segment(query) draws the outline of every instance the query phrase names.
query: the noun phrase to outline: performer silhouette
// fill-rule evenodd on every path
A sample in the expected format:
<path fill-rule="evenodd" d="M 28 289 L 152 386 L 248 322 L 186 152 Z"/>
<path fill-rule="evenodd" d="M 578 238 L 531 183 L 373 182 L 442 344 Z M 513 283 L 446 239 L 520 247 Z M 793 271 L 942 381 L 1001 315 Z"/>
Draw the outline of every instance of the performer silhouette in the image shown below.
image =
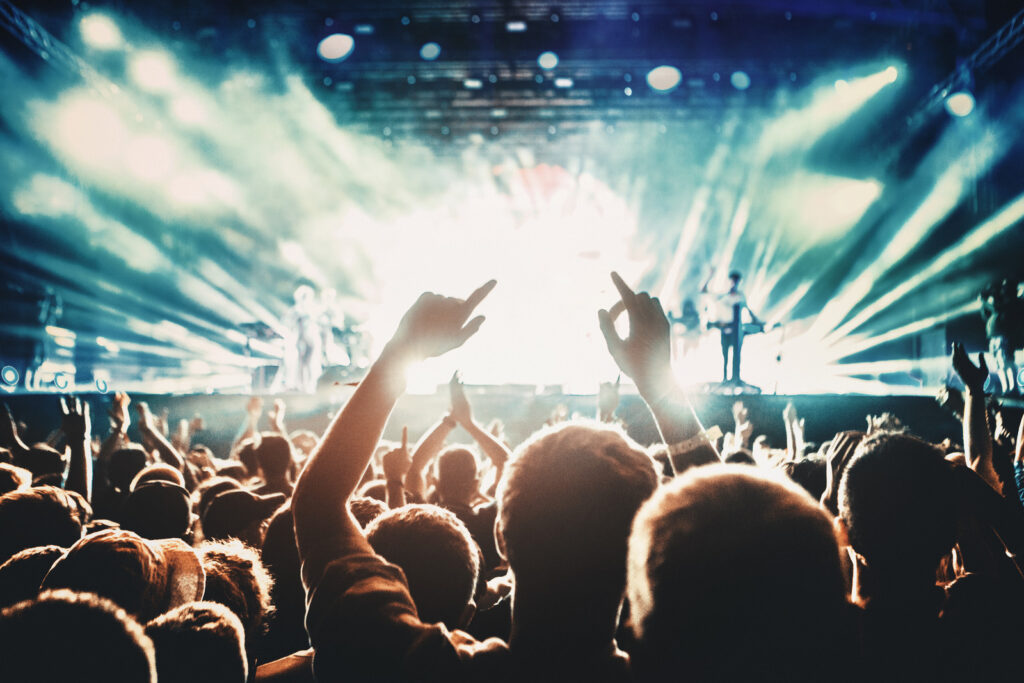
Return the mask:
<path fill-rule="evenodd" d="M 711 297 L 708 326 L 719 328 L 723 358 L 723 384 L 740 386 L 744 384 L 740 378 L 741 353 L 743 337 L 747 334 L 757 331 L 763 331 L 764 325 L 748 306 L 744 293 L 738 287 L 743 275 L 738 271 L 734 270 L 729 273 L 730 287 L 726 292 L 717 294 L 709 291 L 710 278 L 704 283 L 701 292 Z M 749 327 L 745 327 L 742 316 L 745 309 L 750 319 Z M 730 365 L 732 372 L 730 377 L 729 373 Z"/>

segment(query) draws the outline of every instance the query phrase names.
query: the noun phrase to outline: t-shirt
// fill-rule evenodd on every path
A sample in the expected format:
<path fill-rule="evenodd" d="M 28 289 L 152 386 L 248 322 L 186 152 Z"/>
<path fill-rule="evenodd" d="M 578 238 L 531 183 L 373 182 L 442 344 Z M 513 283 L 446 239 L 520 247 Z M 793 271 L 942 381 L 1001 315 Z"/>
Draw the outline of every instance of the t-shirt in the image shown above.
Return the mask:
<path fill-rule="evenodd" d="M 442 624 L 425 624 L 419 619 L 402 570 L 374 554 L 353 553 L 322 564 L 308 557 L 303 565 L 303 578 L 308 590 L 306 626 L 314 649 L 313 670 L 318 681 L 401 681 L 476 682 L 574 680 L 626 682 L 630 680 L 628 658 L 618 650 L 589 662 L 527 661 L 513 653 L 505 641 L 494 637 L 480 642 L 461 630 L 450 630 Z"/>

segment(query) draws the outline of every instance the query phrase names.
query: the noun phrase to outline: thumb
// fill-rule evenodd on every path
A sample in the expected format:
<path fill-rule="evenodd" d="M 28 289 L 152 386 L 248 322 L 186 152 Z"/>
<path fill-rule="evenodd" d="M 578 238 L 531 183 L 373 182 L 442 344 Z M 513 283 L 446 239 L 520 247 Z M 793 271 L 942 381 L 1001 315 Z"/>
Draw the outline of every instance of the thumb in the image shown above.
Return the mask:
<path fill-rule="evenodd" d="M 614 357 L 623 342 L 615 329 L 611 314 L 605 309 L 598 310 L 599 327 L 604 337 L 609 350 Z"/>

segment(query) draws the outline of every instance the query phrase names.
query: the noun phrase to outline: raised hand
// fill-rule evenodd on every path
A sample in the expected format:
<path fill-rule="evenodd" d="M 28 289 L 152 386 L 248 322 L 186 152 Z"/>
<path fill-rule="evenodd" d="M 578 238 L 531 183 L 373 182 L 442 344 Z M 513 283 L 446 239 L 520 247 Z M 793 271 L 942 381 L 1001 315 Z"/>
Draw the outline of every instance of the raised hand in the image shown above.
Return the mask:
<path fill-rule="evenodd" d="M 17 424 L 9 406 L 4 403 L 2 414 L 0 414 L 0 445 L 12 451 L 16 458 L 30 450 L 20 437 Z"/>
<path fill-rule="evenodd" d="M 143 401 L 136 404 L 136 410 L 139 417 L 139 428 L 145 433 L 155 433 L 159 428 L 157 419 L 150 410 L 148 403 Z"/>
<path fill-rule="evenodd" d="M 464 299 L 448 297 L 428 292 L 423 294 L 404 315 L 396 332 L 388 344 L 388 349 L 411 361 L 438 356 L 459 347 L 478 331 L 484 320 L 484 315 L 469 319 L 474 310 L 496 285 L 496 280 L 490 280 Z"/>
<path fill-rule="evenodd" d="M 841 476 L 857 447 L 866 436 L 863 432 L 853 431 L 844 431 L 836 434 L 830 442 L 825 454 L 827 463 L 826 474 L 826 487 L 820 502 L 834 514 L 838 513 L 838 493 Z"/>
<path fill-rule="evenodd" d="M 125 392 L 116 392 L 108 412 L 110 417 L 113 430 L 121 433 L 125 433 L 130 425 L 131 418 L 128 407 L 131 401 L 130 397 Z"/>
<path fill-rule="evenodd" d="M 471 407 L 466 397 L 459 373 L 456 371 L 453 375 L 449 383 L 449 389 L 451 405 L 450 410 L 451 417 L 461 426 L 471 425 L 473 421 Z"/>
<path fill-rule="evenodd" d="M 954 369 L 968 390 L 977 396 L 984 392 L 984 387 L 989 375 L 988 369 L 983 353 L 979 352 L 977 366 L 972 362 L 961 343 L 954 343 L 952 348 L 951 361 Z"/>
<path fill-rule="evenodd" d="M 272 428 L 279 433 L 286 433 L 284 425 L 284 420 L 286 412 L 286 406 L 283 399 L 278 398 L 274 400 L 273 404 L 268 414 L 268 419 Z"/>
<path fill-rule="evenodd" d="M 62 397 L 60 399 L 60 406 L 62 417 L 61 423 L 63 431 L 69 443 L 78 442 L 91 438 L 91 421 L 89 404 L 75 397 Z"/>
<path fill-rule="evenodd" d="M 609 351 L 619 368 L 633 380 L 641 394 L 649 402 L 658 400 L 668 393 L 672 387 L 670 325 L 659 300 L 645 292 L 636 293 L 624 282 L 618 274 L 613 272 L 610 276 L 620 295 L 622 305 L 628 316 L 629 332 L 627 337 L 622 338 L 615 329 L 613 316 L 610 311 L 602 309 L 598 313 L 600 327 Z"/>
<path fill-rule="evenodd" d="M 262 412 L 263 408 L 263 400 L 258 396 L 251 396 L 247 403 L 246 411 L 249 417 L 257 420 Z"/>
<path fill-rule="evenodd" d="M 408 447 L 408 427 L 403 427 L 401 446 L 384 454 L 382 461 L 383 469 L 386 481 L 391 482 L 401 482 L 410 468 L 411 464 L 411 459 Z"/>

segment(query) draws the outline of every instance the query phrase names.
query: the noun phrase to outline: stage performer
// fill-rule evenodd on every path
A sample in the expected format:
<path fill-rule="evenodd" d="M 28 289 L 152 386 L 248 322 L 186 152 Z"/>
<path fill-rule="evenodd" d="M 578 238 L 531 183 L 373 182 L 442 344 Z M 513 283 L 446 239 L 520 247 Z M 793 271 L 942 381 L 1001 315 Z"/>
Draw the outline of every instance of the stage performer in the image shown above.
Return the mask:
<path fill-rule="evenodd" d="M 740 363 L 742 344 L 744 334 L 743 311 L 747 312 L 753 325 L 763 329 L 764 324 L 748 306 L 744 293 L 738 287 L 743 275 L 738 271 L 734 270 L 729 273 L 730 287 L 725 293 L 709 292 L 710 276 L 701 289 L 702 294 L 710 298 L 709 305 L 708 327 L 717 327 L 720 332 L 723 361 L 723 384 L 732 384 L 740 387 L 743 383 L 740 377 Z M 730 349 L 732 373 L 729 377 L 730 359 Z"/>

